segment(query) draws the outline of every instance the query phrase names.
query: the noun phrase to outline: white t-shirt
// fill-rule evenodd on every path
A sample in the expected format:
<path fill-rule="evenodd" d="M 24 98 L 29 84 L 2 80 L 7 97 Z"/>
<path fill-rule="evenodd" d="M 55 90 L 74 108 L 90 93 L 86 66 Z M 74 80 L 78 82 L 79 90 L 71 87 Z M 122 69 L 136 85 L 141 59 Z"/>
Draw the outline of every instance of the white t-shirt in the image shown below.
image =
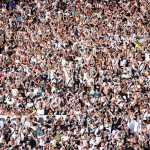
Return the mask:
<path fill-rule="evenodd" d="M 50 12 L 48 11 L 46 11 L 46 20 L 50 18 Z"/>
<path fill-rule="evenodd" d="M 38 94 L 37 93 L 39 90 L 38 86 L 37 88 L 33 88 L 34 92 L 33 93 L 34 96 Z"/>
<path fill-rule="evenodd" d="M 80 64 L 82 60 L 82 57 L 78 57 L 74 59 L 79 61 Z"/>
<path fill-rule="evenodd" d="M 137 132 L 138 122 L 136 120 L 134 123 L 134 132 L 136 133 Z"/>
<path fill-rule="evenodd" d="M 68 141 L 68 136 L 63 136 L 60 138 L 64 141 Z"/>
<path fill-rule="evenodd" d="M 122 59 L 124 60 L 120 60 L 120 66 L 121 66 L 125 65 L 123 64 L 126 63 L 126 59 Z"/>
<path fill-rule="evenodd" d="M 142 131 L 142 126 L 141 119 L 138 124 L 138 133 L 141 133 Z"/>
<path fill-rule="evenodd" d="M 15 133 L 11 136 L 17 141 L 17 145 L 19 145 L 20 141 L 20 135 L 19 134 L 15 134 Z"/>
<path fill-rule="evenodd" d="M 4 135 L 1 135 L 0 138 L 0 143 L 3 143 L 3 141 L 2 141 L 4 137 Z"/>
<path fill-rule="evenodd" d="M 96 137 L 94 140 L 92 137 L 89 143 L 91 146 L 92 144 L 91 150 L 94 150 L 94 146 L 98 144 L 97 139 L 96 141 Z"/>
<path fill-rule="evenodd" d="M 100 150 L 107 150 L 107 148 L 105 147 L 100 147 Z"/>
<path fill-rule="evenodd" d="M 130 133 L 134 133 L 134 126 L 135 126 L 133 121 L 128 121 L 128 126 L 130 129 Z"/>
<path fill-rule="evenodd" d="M 113 130 L 112 134 L 114 135 L 114 139 L 118 139 L 118 136 L 119 130 Z"/>
<path fill-rule="evenodd" d="M 99 144 L 101 140 L 101 137 L 96 137 L 97 144 Z"/>
<path fill-rule="evenodd" d="M 148 132 L 150 132 L 150 124 L 147 124 L 147 131 L 148 131 L 147 134 L 150 134 Z"/>
<path fill-rule="evenodd" d="M 13 96 L 15 97 L 16 95 L 17 97 L 18 91 L 17 89 L 12 89 L 12 91 L 11 91 Z"/>
<path fill-rule="evenodd" d="M 65 66 L 66 60 L 64 59 L 62 59 L 62 65 Z"/>
<path fill-rule="evenodd" d="M 73 81 L 72 77 L 66 77 L 66 82 L 69 87 L 73 87 Z"/>
<path fill-rule="evenodd" d="M 42 139 L 40 139 L 40 144 L 38 145 L 43 146 L 44 146 L 45 141 Z"/>
<path fill-rule="evenodd" d="M 35 64 L 37 60 L 34 56 L 34 59 L 32 56 L 31 61 L 31 63 L 35 62 Z"/>
<path fill-rule="evenodd" d="M 33 105 L 33 103 L 27 103 L 27 107 L 32 107 Z"/>
<path fill-rule="evenodd" d="M 87 128 L 82 128 L 80 132 L 82 134 L 85 132 L 87 132 Z"/>
<path fill-rule="evenodd" d="M 145 53 L 145 60 L 148 61 L 150 60 L 150 53 L 146 52 L 148 53 Z"/>
<path fill-rule="evenodd" d="M 83 149 L 83 146 L 78 146 L 78 150 L 79 150 Z"/>
<path fill-rule="evenodd" d="M 51 70 L 50 74 L 50 78 L 53 79 L 54 78 L 53 74 L 54 75 L 55 70 Z"/>
<path fill-rule="evenodd" d="M 99 129 L 101 130 L 105 127 L 103 125 L 100 125 Z"/>
<path fill-rule="evenodd" d="M 44 110 L 42 110 L 38 109 L 37 112 L 39 115 L 44 115 Z"/>
<path fill-rule="evenodd" d="M 5 101 L 8 105 L 12 105 L 15 101 L 15 99 L 13 98 L 7 97 Z"/>
<path fill-rule="evenodd" d="M 85 74 L 84 72 L 83 80 L 88 80 L 88 76 L 87 78 L 88 74 L 87 71 Z"/>

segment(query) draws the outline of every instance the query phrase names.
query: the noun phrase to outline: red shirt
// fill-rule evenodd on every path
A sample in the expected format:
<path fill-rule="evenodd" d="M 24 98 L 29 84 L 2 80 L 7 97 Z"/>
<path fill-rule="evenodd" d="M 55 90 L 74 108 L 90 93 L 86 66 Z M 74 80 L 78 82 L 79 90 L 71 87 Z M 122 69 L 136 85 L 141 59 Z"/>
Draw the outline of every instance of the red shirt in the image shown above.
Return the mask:
<path fill-rule="evenodd" d="M 3 75 L 2 76 L 3 72 L 0 72 L 0 79 L 1 79 Z"/>

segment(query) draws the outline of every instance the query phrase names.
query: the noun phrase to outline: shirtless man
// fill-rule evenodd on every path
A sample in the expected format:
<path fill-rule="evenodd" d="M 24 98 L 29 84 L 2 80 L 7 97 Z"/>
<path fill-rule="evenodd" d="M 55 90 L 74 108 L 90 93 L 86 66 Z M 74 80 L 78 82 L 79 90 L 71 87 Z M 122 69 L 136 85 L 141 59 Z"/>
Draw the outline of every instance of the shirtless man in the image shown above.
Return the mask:
<path fill-rule="evenodd" d="M 105 85 L 101 84 L 101 85 L 104 89 L 104 94 L 107 95 L 108 94 L 108 90 L 111 88 L 111 84 L 110 86 L 107 82 Z"/>
<path fill-rule="evenodd" d="M 30 113 L 32 112 L 28 109 L 26 113 L 27 113 L 27 119 L 26 117 L 25 127 L 27 128 L 31 126 L 31 117 L 35 115 L 36 112 L 32 113 Z"/>
<path fill-rule="evenodd" d="M 85 60 L 85 62 L 87 65 L 87 67 L 90 63 L 91 59 L 93 55 L 92 51 L 91 54 L 89 54 L 85 55 L 81 53 L 81 54 Z"/>

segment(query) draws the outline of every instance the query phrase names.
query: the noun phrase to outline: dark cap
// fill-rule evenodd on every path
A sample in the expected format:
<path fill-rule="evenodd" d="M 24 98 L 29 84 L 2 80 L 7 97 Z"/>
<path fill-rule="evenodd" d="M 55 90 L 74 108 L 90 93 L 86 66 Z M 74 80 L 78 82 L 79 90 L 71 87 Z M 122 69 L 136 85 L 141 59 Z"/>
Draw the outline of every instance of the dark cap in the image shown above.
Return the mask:
<path fill-rule="evenodd" d="M 87 148 L 85 145 L 84 149 Z"/>

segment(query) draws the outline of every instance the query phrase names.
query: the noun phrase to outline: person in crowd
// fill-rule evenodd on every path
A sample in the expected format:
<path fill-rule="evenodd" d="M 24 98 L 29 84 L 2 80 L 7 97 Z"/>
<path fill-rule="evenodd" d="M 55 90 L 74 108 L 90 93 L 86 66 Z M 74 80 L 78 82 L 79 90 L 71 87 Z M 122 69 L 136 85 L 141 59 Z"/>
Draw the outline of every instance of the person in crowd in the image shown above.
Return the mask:
<path fill-rule="evenodd" d="M 56 150 L 149 150 L 150 148 L 150 0 L 19 0 L 3 0 L 0 4 L 2 4 L 0 11 L 0 150 Z"/>

